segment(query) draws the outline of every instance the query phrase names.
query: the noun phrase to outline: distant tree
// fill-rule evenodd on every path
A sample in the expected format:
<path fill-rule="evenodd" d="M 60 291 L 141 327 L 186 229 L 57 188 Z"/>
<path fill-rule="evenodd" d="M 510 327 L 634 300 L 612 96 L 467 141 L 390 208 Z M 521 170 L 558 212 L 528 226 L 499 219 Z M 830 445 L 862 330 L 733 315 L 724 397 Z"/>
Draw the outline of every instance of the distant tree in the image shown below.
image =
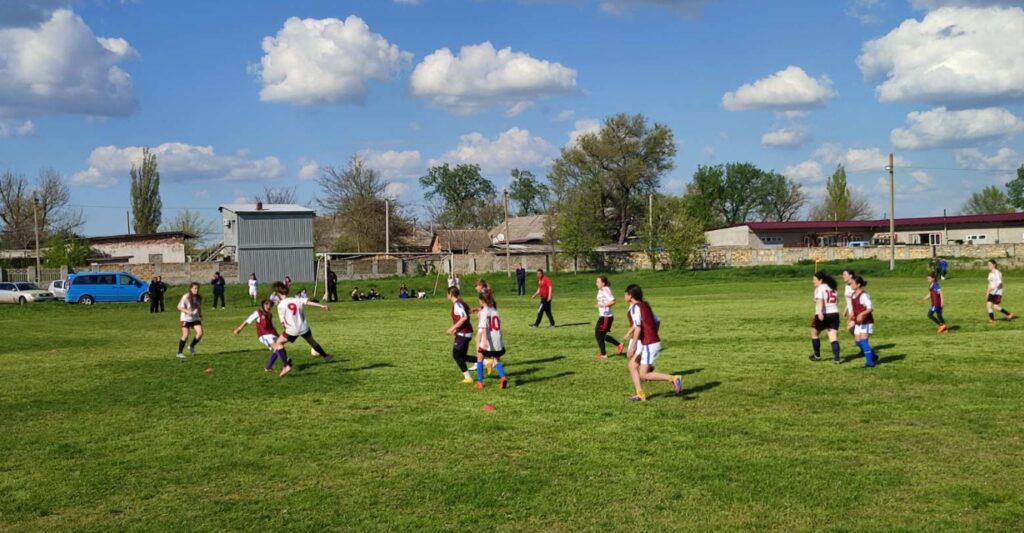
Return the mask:
<path fill-rule="evenodd" d="M 592 255 L 596 248 L 605 243 L 605 236 L 608 230 L 608 219 L 603 216 L 603 209 L 600 192 L 596 187 L 578 187 L 571 190 L 560 202 L 558 208 L 558 241 L 561 248 L 567 253 L 575 257 Z"/>
<path fill-rule="evenodd" d="M 515 212 L 517 216 L 523 216 L 541 213 L 545 210 L 545 204 L 548 194 L 548 187 L 537 179 L 532 172 L 512 168 L 511 175 L 512 179 L 509 190 L 509 197 L 515 204 L 517 208 Z"/>
<path fill-rule="evenodd" d="M 806 197 L 800 184 L 772 171 L 764 175 L 763 194 L 759 208 L 761 221 L 787 222 L 797 218 L 806 201 Z"/>
<path fill-rule="evenodd" d="M 73 267 L 86 264 L 91 254 L 91 248 L 88 242 L 69 232 L 61 232 L 50 235 L 45 244 L 46 250 L 43 258 L 47 267 L 54 268 L 59 268 L 64 266 Z"/>
<path fill-rule="evenodd" d="M 45 240 L 53 233 L 77 231 L 84 223 L 82 212 L 70 207 L 70 190 L 60 175 L 54 169 L 44 169 L 39 174 L 34 183 L 30 184 L 23 175 L 16 175 L 9 171 L 0 176 L 0 233 L 4 245 L 11 249 L 28 249 L 34 247 L 35 239 L 34 229 L 35 225 L 34 217 L 37 213 L 41 241 Z"/>
<path fill-rule="evenodd" d="M 256 195 L 253 199 L 257 202 L 267 204 L 298 204 L 297 191 L 295 187 L 284 187 L 278 188 L 264 187 L 263 192 Z"/>
<path fill-rule="evenodd" d="M 149 151 L 148 147 L 143 147 L 142 162 L 138 166 L 133 162 L 130 169 L 130 199 L 132 207 L 134 227 L 137 234 L 147 234 L 156 232 L 160 225 L 162 213 L 162 203 L 159 192 L 160 176 L 157 166 L 156 156 Z"/>
<path fill-rule="evenodd" d="M 686 200 L 679 196 L 658 194 L 653 200 L 653 211 L 649 211 L 647 220 L 638 225 L 637 233 L 653 269 L 655 269 L 658 261 L 662 254 L 667 254 L 672 268 L 685 269 L 689 266 L 692 253 L 704 240 L 704 229 L 702 224 L 691 216 Z"/>
<path fill-rule="evenodd" d="M 397 198 L 387 196 L 387 184 L 376 169 L 368 167 L 362 158 L 353 155 L 345 169 L 329 166 L 323 167 L 319 181 L 321 192 L 317 202 L 325 211 L 333 216 L 340 238 L 333 246 L 337 252 L 384 252 L 386 241 L 386 228 L 390 230 L 391 243 L 395 243 L 413 233 L 413 225 Z M 385 201 L 389 201 L 388 224 L 385 224 Z"/>
<path fill-rule="evenodd" d="M 185 246 L 185 253 L 191 256 L 195 255 L 209 244 L 212 237 L 218 234 L 217 227 L 213 220 L 203 217 L 199 211 L 195 210 L 183 209 L 171 220 L 162 226 L 162 231 L 187 233 L 195 238 L 186 239 Z"/>
<path fill-rule="evenodd" d="M 560 156 L 553 164 L 547 180 L 553 188 L 558 181 L 559 187 L 569 190 L 582 186 L 591 187 L 596 190 L 586 193 L 598 195 L 602 209 L 610 208 L 616 222 L 609 235 L 601 235 L 602 239 L 611 239 L 624 245 L 636 220 L 643 214 L 645 199 L 659 188 L 662 175 L 674 167 L 673 158 L 676 152 L 673 132 L 665 125 L 657 123 L 650 127 L 642 114 L 630 115 L 622 113 L 607 118 L 599 131 L 580 136 L 575 143 L 563 147 Z"/>
<path fill-rule="evenodd" d="M 1016 171 L 1017 175 L 1015 179 L 1011 180 L 1007 185 L 1008 196 L 1012 205 L 1019 210 L 1024 210 L 1024 163 Z"/>
<path fill-rule="evenodd" d="M 874 216 L 873 210 L 865 197 L 850 190 L 847 181 L 845 169 L 842 165 L 837 165 L 836 169 L 826 182 L 826 193 L 824 199 L 812 208 L 809 219 L 818 221 L 837 220 L 867 220 Z"/>
<path fill-rule="evenodd" d="M 681 199 L 682 206 L 686 213 L 688 218 L 698 225 L 703 230 L 708 230 L 723 226 L 723 222 L 720 213 L 713 208 L 712 204 L 696 184 L 690 183 L 687 187 Z"/>
<path fill-rule="evenodd" d="M 1010 213 L 1014 212 L 1014 207 L 1011 205 L 1009 197 L 1001 190 L 994 186 L 988 186 L 979 191 L 974 193 L 966 200 L 961 209 L 962 213 L 967 215 L 988 214 Z"/>
<path fill-rule="evenodd" d="M 691 202 L 704 202 L 704 206 L 691 206 L 695 211 L 709 213 L 726 226 L 739 224 L 758 219 L 759 211 L 766 205 L 768 174 L 751 163 L 730 163 L 725 165 L 707 166 L 699 166 L 693 177 L 691 184 L 693 191 Z"/>
<path fill-rule="evenodd" d="M 436 201 L 432 213 L 436 224 L 442 228 L 490 228 L 501 219 L 501 207 L 496 198 L 496 190 L 492 182 L 482 176 L 480 166 L 475 164 L 460 164 L 452 167 L 445 163 L 429 168 L 427 174 L 419 178 L 420 185 L 426 190 L 425 199 Z"/>

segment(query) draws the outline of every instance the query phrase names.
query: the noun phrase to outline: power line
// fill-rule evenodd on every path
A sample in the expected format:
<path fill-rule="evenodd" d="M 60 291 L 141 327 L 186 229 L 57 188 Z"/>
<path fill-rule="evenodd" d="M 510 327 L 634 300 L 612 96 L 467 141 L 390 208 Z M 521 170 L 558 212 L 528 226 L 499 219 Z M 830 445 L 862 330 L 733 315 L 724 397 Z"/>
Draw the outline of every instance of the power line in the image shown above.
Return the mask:
<path fill-rule="evenodd" d="M 126 209 L 132 209 L 131 206 L 94 205 L 73 204 L 67 204 L 68 207 L 83 208 L 108 209 L 117 209 L 121 210 Z M 186 207 L 166 206 L 162 206 L 166 209 L 175 210 L 186 210 L 218 211 L 220 208 L 208 207 L 202 207 L 190 206 Z"/>

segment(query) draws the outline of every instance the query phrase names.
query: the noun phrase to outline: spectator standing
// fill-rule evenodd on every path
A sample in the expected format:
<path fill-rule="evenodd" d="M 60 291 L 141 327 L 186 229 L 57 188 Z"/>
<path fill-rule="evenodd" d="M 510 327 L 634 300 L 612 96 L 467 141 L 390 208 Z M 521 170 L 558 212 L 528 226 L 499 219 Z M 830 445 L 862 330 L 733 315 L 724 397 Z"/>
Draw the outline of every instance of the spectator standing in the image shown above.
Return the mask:
<path fill-rule="evenodd" d="M 219 271 L 214 273 L 214 277 L 211 283 L 213 287 L 213 301 L 212 308 L 216 309 L 218 300 L 220 301 L 221 309 L 225 309 L 225 298 L 224 294 L 226 281 L 221 275 Z"/>
<path fill-rule="evenodd" d="M 519 263 L 517 268 L 515 272 L 517 288 L 517 295 L 521 296 L 525 295 L 526 291 L 526 271 L 522 263 Z"/>
<path fill-rule="evenodd" d="M 337 281 L 338 279 L 336 273 L 332 270 L 328 268 L 327 279 L 328 301 L 333 302 L 338 302 L 337 287 Z"/>
<path fill-rule="evenodd" d="M 149 301 L 150 307 L 150 312 L 154 313 L 158 312 L 159 305 L 158 302 L 158 296 L 159 292 L 158 283 L 158 277 L 154 276 L 151 281 L 148 288 Z"/>
<path fill-rule="evenodd" d="M 157 288 L 155 293 L 156 298 L 156 306 L 159 312 L 164 312 L 165 310 L 164 297 L 168 287 L 162 280 L 162 276 L 156 276 L 155 280 Z M 151 299 L 154 294 L 153 292 L 151 292 Z M 152 291 L 152 284 L 151 286 L 151 291 Z"/>

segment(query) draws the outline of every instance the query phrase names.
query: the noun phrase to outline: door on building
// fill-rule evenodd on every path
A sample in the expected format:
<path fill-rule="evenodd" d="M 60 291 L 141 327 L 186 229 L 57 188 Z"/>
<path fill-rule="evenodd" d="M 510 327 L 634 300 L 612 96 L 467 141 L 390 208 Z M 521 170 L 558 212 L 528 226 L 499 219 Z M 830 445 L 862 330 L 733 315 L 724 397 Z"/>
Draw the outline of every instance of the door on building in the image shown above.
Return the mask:
<path fill-rule="evenodd" d="M 920 233 L 916 234 L 911 234 L 911 244 L 928 245 L 937 245 L 941 244 L 941 233 Z"/>

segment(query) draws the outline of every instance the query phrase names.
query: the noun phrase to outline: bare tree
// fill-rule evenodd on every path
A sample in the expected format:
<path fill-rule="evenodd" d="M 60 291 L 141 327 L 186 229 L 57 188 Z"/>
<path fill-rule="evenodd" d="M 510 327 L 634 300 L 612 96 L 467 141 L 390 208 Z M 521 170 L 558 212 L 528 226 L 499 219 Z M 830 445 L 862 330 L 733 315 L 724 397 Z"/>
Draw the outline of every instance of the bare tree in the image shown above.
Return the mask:
<path fill-rule="evenodd" d="M 297 191 L 295 187 L 288 187 L 274 188 L 266 186 L 262 193 L 256 195 L 253 199 L 257 202 L 267 204 L 298 204 Z"/>
<path fill-rule="evenodd" d="M 34 184 L 30 185 L 25 176 L 6 171 L 0 179 L 0 227 L 5 245 L 14 249 L 27 249 L 34 246 L 34 214 L 38 214 L 41 241 L 54 233 L 75 232 L 85 223 L 81 211 L 69 207 L 70 201 L 70 190 L 60 175 L 54 169 L 44 169 L 39 174 Z"/>
<path fill-rule="evenodd" d="M 183 209 L 171 221 L 167 222 L 161 227 L 162 231 L 177 231 L 191 235 L 193 239 L 187 239 L 185 246 L 187 255 L 194 255 L 203 248 L 208 245 L 211 238 L 217 234 L 217 226 L 213 220 L 206 218 L 198 211 Z"/>
<path fill-rule="evenodd" d="M 336 251 L 377 252 L 384 250 L 386 241 L 385 228 L 389 225 L 391 241 L 396 242 L 413 232 L 413 225 L 405 214 L 404 206 L 395 198 L 388 197 L 386 191 L 388 183 L 384 181 L 378 171 L 365 165 L 365 161 L 354 155 L 345 168 L 326 166 L 322 168 L 319 183 L 322 192 L 316 202 L 325 212 L 334 216 L 340 233 L 339 241 L 333 244 Z M 388 211 L 388 224 L 384 223 L 386 210 Z M 386 209 L 385 201 L 391 203 Z"/>
<path fill-rule="evenodd" d="M 760 216 L 763 221 L 772 221 L 783 222 L 795 220 L 806 202 L 806 197 L 800 184 L 778 173 L 770 172 L 766 174 L 760 209 Z"/>

